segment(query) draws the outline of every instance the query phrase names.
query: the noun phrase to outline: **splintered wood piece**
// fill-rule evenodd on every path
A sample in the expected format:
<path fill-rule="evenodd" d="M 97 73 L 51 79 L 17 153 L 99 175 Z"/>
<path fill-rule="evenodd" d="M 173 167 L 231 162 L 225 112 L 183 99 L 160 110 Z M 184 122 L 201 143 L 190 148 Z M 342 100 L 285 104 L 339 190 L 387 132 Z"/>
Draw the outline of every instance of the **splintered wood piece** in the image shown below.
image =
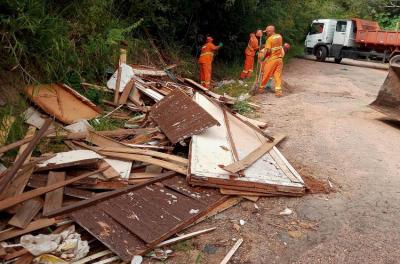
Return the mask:
<path fill-rule="evenodd" d="M 1 201 L 0 202 L 0 211 L 33 198 L 54 190 L 64 186 L 75 182 L 88 177 L 97 173 L 104 171 L 108 167 L 104 167 L 106 168 L 99 169 L 95 171 L 87 173 L 84 174 L 62 182 L 57 183 L 44 187 L 39 188 L 31 191 L 26 192 L 16 196 L 5 199 Z"/>
<path fill-rule="evenodd" d="M 33 164 L 32 164 L 25 168 L 20 170 L 16 175 L 13 180 L 8 186 L 5 190 L 0 196 L 0 200 L 17 195 L 22 193 L 26 186 L 34 170 L 35 165 Z"/>
<path fill-rule="evenodd" d="M 170 245 L 178 242 L 181 241 L 189 239 L 193 237 L 213 231 L 217 228 L 216 227 L 212 227 L 212 228 L 197 231 L 187 234 L 183 235 L 167 240 L 164 241 L 157 245 L 156 247 L 162 247 Z"/>
<path fill-rule="evenodd" d="M 34 147 L 38 144 L 41 138 L 42 138 L 49 127 L 51 125 L 52 121 L 51 119 L 47 119 L 42 127 L 39 131 L 29 143 L 27 147 L 26 148 L 16 160 L 15 162 L 9 171 L 1 178 L 0 183 L 0 192 L 1 194 L 12 180 L 18 171 L 32 151 Z"/>
<path fill-rule="evenodd" d="M 109 179 L 115 178 L 120 176 L 119 172 L 117 171 L 112 167 L 105 161 L 102 161 L 100 164 L 99 168 L 102 168 L 108 166 L 108 169 L 104 171 L 103 171 L 102 175 L 108 180 Z"/>
<path fill-rule="evenodd" d="M 3 246 L 1 244 L 0 247 L 0 258 L 3 259 L 7 254 L 7 253 Z"/>
<path fill-rule="evenodd" d="M 230 250 L 224 258 L 220 263 L 220 264 L 224 264 L 228 263 L 231 258 L 240 246 L 242 244 L 243 240 L 241 237 Z"/>
<path fill-rule="evenodd" d="M 62 187 L 60 188 L 50 192 L 46 193 L 45 198 L 44 206 L 43 210 L 43 214 L 45 214 L 50 211 L 60 208 L 61 208 L 63 200 L 63 196 L 64 188 Z M 47 186 L 52 186 L 50 185 L 58 183 L 64 181 L 65 181 L 65 172 L 60 172 L 50 171 L 48 175 Z"/>
<path fill-rule="evenodd" d="M 0 233 L 0 241 L 3 241 L 9 239 L 26 234 L 43 228 L 48 227 L 57 223 L 58 221 L 54 218 L 44 218 L 32 222 L 24 229 L 15 229 L 7 231 Z"/>
<path fill-rule="evenodd" d="M 131 79 L 126 85 L 119 99 L 119 104 L 123 105 L 124 104 L 126 103 L 130 93 L 134 86 L 134 79 Z"/>
<path fill-rule="evenodd" d="M 238 161 L 223 167 L 222 168 L 227 171 L 232 173 L 236 173 L 247 168 L 255 162 L 269 151 L 277 144 L 286 137 L 283 135 L 278 135 L 273 142 L 266 142 L 242 159 Z"/>
<path fill-rule="evenodd" d="M 43 203 L 42 199 L 38 198 L 34 198 L 24 202 L 18 209 L 16 213 L 10 220 L 8 223 L 9 225 L 17 227 L 23 229 L 27 227 L 32 220 L 39 212 L 43 205 Z"/>
<path fill-rule="evenodd" d="M 87 142 L 91 143 L 100 147 L 126 147 L 126 146 L 122 144 L 107 137 L 101 135 L 92 131 L 91 131 L 86 139 Z"/>

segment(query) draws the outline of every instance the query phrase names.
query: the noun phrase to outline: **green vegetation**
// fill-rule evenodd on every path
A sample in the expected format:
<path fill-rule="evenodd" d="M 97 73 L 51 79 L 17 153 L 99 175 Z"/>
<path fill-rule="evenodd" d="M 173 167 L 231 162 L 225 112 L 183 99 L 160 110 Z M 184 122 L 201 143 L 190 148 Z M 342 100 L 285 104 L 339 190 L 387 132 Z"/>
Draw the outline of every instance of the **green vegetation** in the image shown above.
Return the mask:
<path fill-rule="evenodd" d="M 377 19 L 384 27 L 394 28 L 399 20 L 399 9 L 386 7 L 390 1 L 382 0 L 356 0 L 352 1 L 336 0 L 298 0 L 286 1 L 284 5 L 281 0 L 231 0 L 219 1 L 197 0 L 173 0 L 169 1 L 135 0 L 110 1 L 106 0 L 58 1 L 28 0 L 30 1 L 4 0 L 0 2 L 0 64 L 4 69 L 18 68 L 28 82 L 66 82 L 77 90 L 81 81 L 104 83 L 107 70 L 114 70 L 121 44 L 128 47 L 129 62 L 163 66 L 154 47 L 149 43 L 149 39 L 153 40 L 166 64 L 179 63 L 179 72 L 189 77 L 197 76 L 196 57 L 207 33 L 213 35 L 216 42 L 222 41 L 225 45 L 216 57 L 215 78 L 237 78 L 243 59 L 243 50 L 247 43 L 249 32 L 262 28 L 271 23 L 276 25 L 277 29 L 293 47 L 288 56 L 301 52 L 301 45 L 311 20 L 320 17 L 357 17 Z"/>
<path fill-rule="evenodd" d="M 90 120 L 89 121 L 90 125 L 97 131 L 101 131 L 114 130 L 122 127 L 124 123 L 122 120 L 110 118 L 108 117 L 99 117 L 101 118 L 97 118 Z"/>

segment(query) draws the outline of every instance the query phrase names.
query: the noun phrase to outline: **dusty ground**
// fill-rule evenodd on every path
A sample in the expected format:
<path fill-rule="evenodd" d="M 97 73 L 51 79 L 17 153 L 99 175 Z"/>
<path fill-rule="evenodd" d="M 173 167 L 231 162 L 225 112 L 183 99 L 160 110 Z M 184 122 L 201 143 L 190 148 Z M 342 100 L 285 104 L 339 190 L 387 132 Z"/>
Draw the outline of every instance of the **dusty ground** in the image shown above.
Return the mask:
<path fill-rule="evenodd" d="M 246 201 L 190 229 L 192 231 L 213 226 L 219 227 L 216 231 L 175 246 L 176 256 L 169 259 L 166 263 L 219 263 L 234 243 L 233 239 L 243 238 L 244 242 L 234 256 L 231 263 L 400 263 L 400 124 L 380 120 L 384 117 L 366 106 L 374 99 L 387 73 L 381 65 L 346 61 L 342 64 L 324 63 L 301 59 L 296 59 L 286 66 L 284 77 L 294 90 L 278 100 L 272 93 L 257 96 L 255 100 L 264 107 L 258 118 L 271 124 L 271 131 L 284 132 L 289 136 L 279 147 L 289 161 L 302 173 L 324 180 L 329 179 L 338 191 L 327 195 L 310 195 L 300 198 L 264 198 L 257 201 L 258 210 L 252 202 Z M 292 215 L 283 217 L 276 214 L 287 207 L 295 210 Z M 238 231 L 238 224 L 240 219 L 247 221 Z"/>

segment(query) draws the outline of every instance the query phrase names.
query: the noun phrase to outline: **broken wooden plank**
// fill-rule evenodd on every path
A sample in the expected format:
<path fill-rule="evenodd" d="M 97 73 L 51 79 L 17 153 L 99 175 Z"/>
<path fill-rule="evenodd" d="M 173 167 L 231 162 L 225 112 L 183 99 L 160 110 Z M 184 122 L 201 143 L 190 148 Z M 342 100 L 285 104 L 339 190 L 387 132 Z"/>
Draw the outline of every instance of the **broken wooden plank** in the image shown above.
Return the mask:
<path fill-rule="evenodd" d="M 0 195 L 0 200 L 2 200 L 6 198 L 20 194 L 23 192 L 34 170 L 35 166 L 36 165 L 32 164 L 28 166 L 19 170 L 13 180 L 9 183 L 7 188 Z"/>
<path fill-rule="evenodd" d="M 238 204 L 243 199 L 240 197 L 229 197 L 226 201 L 219 205 L 202 217 L 197 220 L 197 221 L 192 224 L 195 225 L 201 222 L 230 208 Z"/>
<path fill-rule="evenodd" d="M 127 147 L 121 148 L 108 147 L 104 148 L 99 148 L 100 154 L 102 151 L 109 152 L 124 153 L 137 154 L 155 157 L 168 161 L 175 162 L 180 164 L 184 166 L 188 166 L 188 159 L 175 155 L 164 153 L 162 152 L 143 149 Z"/>
<path fill-rule="evenodd" d="M 29 126 L 28 130 L 24 138 L 27 138 L 31 137 L 35 135 L 36 129 L 34 126 Z M 28 144 L 25 144 L 21 146 L 16 157 L 17 160 L 20 156 L 21 156 L 24 151 L 28 146 Z M 23 164 L 25 164 L 29 162 L 33 149 L 28 155 L 26 159 Z"/>
<path fill-rule="evenodd" d="M 23 152 L 20 156 L 15 162 L 9 171 L 7 171 L 5 175 L 1 178 L 0 183 L 0 193 L 2 193 L 14 177 L 18 171 L 32 151 L 34 147 L 38 144 L 41 138 L 42 138 L 52 122 L 53 121 L 49 119 L 48 118 L 43 126 L 29 143 L 25 150 Z"/>
<path fill-rule="evenodd" d="M 195 134 L 200 133 L 208 128 L 220 124 L 214 118 L 196 103 L 187 95 L 183 91 L 176 89 L 153 106 L 150 113 L 150 117 L 155 121 L 170 140 L 174 144 Z"/>
<path fill-rule="evenodd" d="M 29 253 L 29 251 L 27 249 L 23 248 L 23 249 L 15 251 L 11 253 L 8 253 L 4 258 L 5 261 L 11 260 L 19 257 L 27 253 Z"/>
<path fill-rule="evenodd" d="M 64 84 L 48 84 L 44 85 L 29 86 L 25 88 L 25 92 L 32 100 L 36 104 L 47 113 L 53 116 L 64 123 L 71 124 L 77 121 L 91 119 L 99 116 L 101 111 L 98 107 L 89 100 L 71 88 Z"/>
<path fill-rule="evenodd" d="M 187 167 L 172 163 L 162 160 L 153 158 L 145 155 L 134 154 L 130 154 L 118 153 L 112 152 L 100 151 L 101 154 L 108 157 L 116 158 L 124 160 L 137 161 L 139 161 L 159 166 L 169 170 L 171 170 L 179 173 L 185 175 L 187 174 Z"/>
<path fill-rule="evenodd" d="M 130 93 L 134 86 L 134 79 L 131 79 L 126 85 L 119 99 L 118 103 L 121 105 L 125 104 L 126 103 Z"/>
<path fill-rule="evenodd" d="M 245 157 L 242 159 L 226 166 L 221 167 L 227 171 L 232 173 L 236 173 L 247 168 L 273 148 L 273 147 L 285 138 L 285 135 L 277 135 L 279 136 L 275 136 L 275 140 L 272 142 L 266 142 L 253 151 Z"/>
<path fill-rule="evenodd" d="M 167 174 L 162 176 L 154 178 L 142 183 L 132 186 L 126 187 L 126 188 L 99 194 L 92 198 L 87 200 L 80 201 L 68 206 L 66 206 L 48 213 L 44 215 L 49 217 L 58 215 L 73 211 L 73 210 L 77 210 L 83 207 L 91 205 L 122 194 L 135 190 L 156 182 L 172 177 L 175 174 Z"/>
<path fill-rule="evenodd" d="M 50 192 L 46 193 L 45 198 L 45 200 L 43 208 L 43 214 L 45 214 L 50 211 L 60 208 L 62 205 L 64 188 L 62 187 L 60 188 Z M 50 171 L 48 175 L 47 186 L 51 186 L 52 185 L 60 182 L 65 181 L 65 172 L 60 172 Z"/>
<path fill-rule="evenodd" d="M 45 171 L 71 167 L 77 166 L 96 165 L 101 165 L 98 163 L 103 157 L 99 155 L 95 152 L 90 150 L 72 150 L 70 151 L 57 153 L 55 157 L 42 162 L 37 165 L 36 171 Z"/>
<path fill-rule="evenodd" d="M 91 131 L 86 139 L 87 142 L 91 143 L 100 147 L 126 147 L 125 145 L 118 142 L 109 138 L 92 131 Z"/>
<path fill-rule="evenodd" d="M 9 239 L 26 234 L 40 229 L 48 227 L 57 223 L 59 221 L 54 218 L 43 218 L 32 222 L 24 229 L 15 229 L 3 232 L 0 233 L 0 241 L 3 241 Z"/>
<path fill-rule="evenodd" d="M 72 179 L 57 183 L 44 187 L 39 188 L 34 190 L 23 193 L 17 196 L 11 197 L 0 201 L 0 211 L 20 203 L 33 198 L 62 187 L 80 180 L 88 177 L 94 174 L 99 173 L 107 169 L 107 167 L 105 168 L 99 169 L 95 171 L 91 172 L 75 177 Z"/>
<path fill-rule="evenodd" d="M 4 258 L 7 254 L 7 253 L 4 247 L 0 244 L 0 259 L 4 259 Z"/>
<path fill-rule="evenodd" d="M 221 260 L 220 264 L 227 264 L 230 260 L 231 258 L 240 246 L 242 244 L 243 240 L 241 237 L 229 251 L 222 261 Z"/>
<path fill-rule="evenodd" d="M 208 233 L 215 230 L 217 228 L 215 227 L 197 231 L 183 235 L 170 239 L 164 241 L 158 244 L 156 247 L 162 247 L 170 245 L 181 241 L 186 240 L 199 235 L 203 234 Z"/>
<path fill-rule="evenodd" d="M 71 187 L 64 187 L 64 194 L 71 197 L 82 199 L 89 199 L 93 197 L 96 193 L 82 189 L 75 188 Z"/>
<path fill-rule="evenodd" d="M 8 223 L 9 225 L 17 227 L 23 229 L 27 227 L 34 217 L 38 214 L 41 209 L 43 205 L 43 200 L 39 198 L 34 198 L 24 202 L 17 210 L 15 215 L 12 217 Z"/>

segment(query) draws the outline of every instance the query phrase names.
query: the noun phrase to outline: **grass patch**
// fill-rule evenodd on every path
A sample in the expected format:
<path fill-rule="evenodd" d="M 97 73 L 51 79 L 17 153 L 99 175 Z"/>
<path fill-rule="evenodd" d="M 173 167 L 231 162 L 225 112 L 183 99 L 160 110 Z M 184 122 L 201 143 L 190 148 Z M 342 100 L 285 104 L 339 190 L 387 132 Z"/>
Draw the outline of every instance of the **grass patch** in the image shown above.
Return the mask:
<path fill-rule="evenodd" d="M 93 119 L 88 121 L 91 126 L 97 131 L 101 131 L 114 130 L 123 127 L 124 123 L 124 120 L 110 118 L 106 117 L 107 118 L 99 118 Z"/>
<path fill-rule="evenodd" d="M 238 113 L 244 115 L 253 112 L 253 111 L 248 101 L 247 100 L 243 100 L 241 101 L 237 101 L 232 107 L 233 110 Z"/>
<path fill-rule="evenodd" d="M 181 241 L 171 246 L 171 249 L 174 251 L 188 252 L 195 249 L 193 245 L 190 241 Z"/>

